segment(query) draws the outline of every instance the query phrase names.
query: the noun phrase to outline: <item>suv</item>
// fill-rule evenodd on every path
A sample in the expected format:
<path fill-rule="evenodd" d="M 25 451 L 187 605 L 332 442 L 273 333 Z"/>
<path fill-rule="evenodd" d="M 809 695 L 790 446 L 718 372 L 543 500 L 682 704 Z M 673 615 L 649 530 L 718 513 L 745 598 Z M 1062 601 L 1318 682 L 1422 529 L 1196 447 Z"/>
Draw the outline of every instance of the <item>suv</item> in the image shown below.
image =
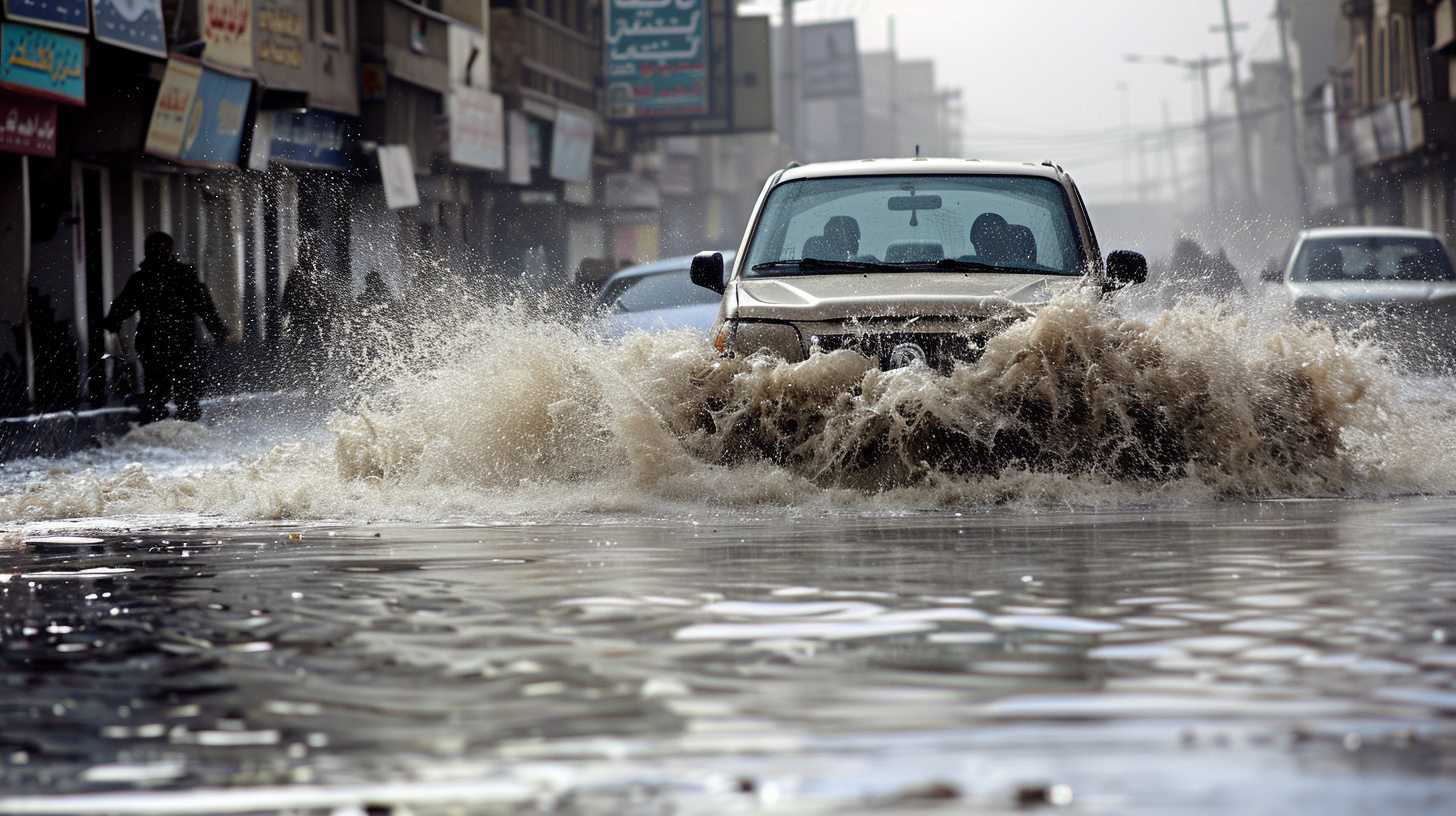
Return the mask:
<path fill-rule="evenodd" d="M 958 360 L 975 360 L 989 337 L 1027 316 L 1057 293 L 1089 280 L 1105 292 L 1146 280 L 1146 258 L 1134 252 L 1114 252 L 1104 265 L 1091 223 L 1074 181 L 1057 165 L 918 158 L 840 162 L 790 167 L 774 175 L 763 189 L 729 277 L 721 253 L 702 252 L 692 261 L 691 276 L 695 284 L 723 294 L 712 342 L 722 354 L 739 355 L 766 350 L 794 363 L 817 351 L 856 350 L 888 369 L 921 363 L 947 372 Z"/>

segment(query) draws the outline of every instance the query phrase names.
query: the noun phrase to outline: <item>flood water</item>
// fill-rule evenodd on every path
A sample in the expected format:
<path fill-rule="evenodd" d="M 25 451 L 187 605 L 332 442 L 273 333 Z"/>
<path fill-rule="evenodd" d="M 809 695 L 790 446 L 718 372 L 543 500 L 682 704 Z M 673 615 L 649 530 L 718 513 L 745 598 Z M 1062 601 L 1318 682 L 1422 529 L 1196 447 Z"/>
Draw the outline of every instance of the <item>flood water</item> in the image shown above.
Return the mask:
<path fill-rule="evenodd" d="M 55 462 L 7 462 L 0 483 L 0 813 L 209 812 L 920 813 L 944 807 L 994 812 L 1046 808 L 1092 813 L 1430 813 L 1456 810 L 1456 386 L 1392 373 L 1379 357 L 1324 336 L 1191 312 L 1149 325 L 1071 306 L 993 341 L 982 362 L 945 378 L 920 370 L 872 372 L 848 355 L 823 355 L 795 368 L 756 360 L 721 362 L 672 338 L 636 339 L 617 349 L 547 324 L 506 320 L 388 377 L 376 396 L 331 412 L 259 405 L 215 414 L 203 427 L 159 422 L 109 447 Z"/>

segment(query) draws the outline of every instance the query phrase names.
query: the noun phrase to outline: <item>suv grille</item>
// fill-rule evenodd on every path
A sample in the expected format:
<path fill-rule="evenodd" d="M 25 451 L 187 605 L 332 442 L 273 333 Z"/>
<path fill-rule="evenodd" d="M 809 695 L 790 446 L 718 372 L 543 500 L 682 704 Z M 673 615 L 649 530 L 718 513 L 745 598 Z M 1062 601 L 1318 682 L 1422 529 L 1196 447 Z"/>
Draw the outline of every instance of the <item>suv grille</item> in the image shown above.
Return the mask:
<path fill-rule="evenodd" d="M 878 362 L 883 369 L 897 367 L 891 358 L 896 348 L 904 344 L 914 344 L 924 351 L 928 366 L 947 375 L 957 362 L 972 362 L 978 359 L 984 350 L 986 338 L 972 335 L 949 333 L 868 333 L 863 334 L 817 335 L 817 347 L 825 353 L 843 349 L 856 351 Z M 810 338 L 811 351 L 815 341 Z"/>

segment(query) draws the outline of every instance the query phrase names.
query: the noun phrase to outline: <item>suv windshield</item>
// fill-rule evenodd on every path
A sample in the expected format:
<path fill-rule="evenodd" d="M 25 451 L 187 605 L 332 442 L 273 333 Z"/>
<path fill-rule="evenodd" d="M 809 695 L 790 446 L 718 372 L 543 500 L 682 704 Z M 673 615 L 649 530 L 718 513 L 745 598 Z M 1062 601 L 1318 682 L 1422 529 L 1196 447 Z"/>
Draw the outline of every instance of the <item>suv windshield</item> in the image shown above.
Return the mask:
<path fill-rule="evenodd" d="M 908 175 L 806 179 L 782 184 L 771 192 L 752 240 L 745 275 L 768 276 L 799 273 L 824 274 L 933 267 L 971 271 L 1030 271 L 1045 274 L 1081 275 L 1083 261 L 1068 199 L 1060 183 L 1036 176 L 954 175 Z"/>
<path fill-rule="evenodd" d="M 1291 275 L 1291 280 L 1306 282 L 1355 281 L 1456 281 L 1450 260 L 1440 242 L 1432 238 L 1397 236 L 1351 236 L 1313 239 L 1305 242 Z"/>

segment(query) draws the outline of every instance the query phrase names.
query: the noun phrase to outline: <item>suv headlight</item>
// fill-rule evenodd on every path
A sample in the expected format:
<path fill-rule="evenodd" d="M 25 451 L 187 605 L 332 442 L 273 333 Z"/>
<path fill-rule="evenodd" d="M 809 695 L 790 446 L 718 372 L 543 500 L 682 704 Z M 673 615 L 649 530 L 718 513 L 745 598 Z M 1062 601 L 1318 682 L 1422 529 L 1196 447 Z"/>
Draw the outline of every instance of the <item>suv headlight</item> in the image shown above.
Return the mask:
<path fill-rule="evenodd" d="M 729 347 L 734 354 L 746 355 L 765 350 L 790 362 L 799 362 L 805 359 L 804 349 L 800 335 L 796 328 L 790 324 L 769 322 L 739 322 L 734 324 L 731 335 L 728 341 Z"/>

